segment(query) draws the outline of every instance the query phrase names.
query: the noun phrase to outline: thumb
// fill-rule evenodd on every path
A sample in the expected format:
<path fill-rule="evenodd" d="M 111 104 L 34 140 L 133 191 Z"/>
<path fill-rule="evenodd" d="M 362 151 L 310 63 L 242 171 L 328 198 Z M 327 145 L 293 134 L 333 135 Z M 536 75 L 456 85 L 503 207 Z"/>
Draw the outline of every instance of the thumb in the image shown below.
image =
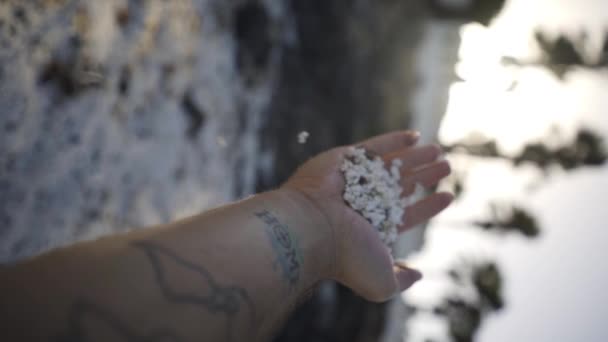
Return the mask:
<path fill-rule="evenodd" d="M 409 288 L 416 282 L 422 278 L 422 273 L 416 269 L 410 268 L 404 263 L 400 261 L 394 262 L 393 270 L 395 277 L 397 281 L 399 291 L 402 292 Z"/>

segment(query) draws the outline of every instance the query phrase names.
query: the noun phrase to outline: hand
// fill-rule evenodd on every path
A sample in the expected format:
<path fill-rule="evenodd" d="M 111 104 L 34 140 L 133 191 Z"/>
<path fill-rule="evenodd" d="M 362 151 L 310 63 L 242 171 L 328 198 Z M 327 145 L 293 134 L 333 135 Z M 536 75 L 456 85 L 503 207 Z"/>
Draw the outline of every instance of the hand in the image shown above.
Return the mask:
<path fill-rule="evenodd" d="M 365 298 L 372 301 L 384 301 L 395 294 L 408 288 L 421 277 L 420 272 L 409 268 L 402 263 L 394 261 L 372 225 L 364 218 L 345 203 L 342 197 L 345 185 L 344 179 L 340 168 L 348 147 L 338 147 L 318 155 L 301 166 L 283 187 L 302 194 L 325 219 L 326 225 L 332 236 L 329 248 L 333 250 L 334 258 L 330 277 L 350 288 Z M 410 131 L 390 133 L 375 137 L 356 145 L 378 155 L 389 164 L 395 157 L 402 160 L 401 176 L 402 196 L 409 196 L 414 192 L 416 182 L 428 187 L 437 183 L 451 172 L 448 161 L 436 161 L 442 150 L 436 145 L 414 146 L 418 139 L 418 133 Z M 400 233 L 431 218 L 447 207 L 454 197 L 448 193 L 434 193 L 406 208 L 403 225 L 399 229 Z"/>

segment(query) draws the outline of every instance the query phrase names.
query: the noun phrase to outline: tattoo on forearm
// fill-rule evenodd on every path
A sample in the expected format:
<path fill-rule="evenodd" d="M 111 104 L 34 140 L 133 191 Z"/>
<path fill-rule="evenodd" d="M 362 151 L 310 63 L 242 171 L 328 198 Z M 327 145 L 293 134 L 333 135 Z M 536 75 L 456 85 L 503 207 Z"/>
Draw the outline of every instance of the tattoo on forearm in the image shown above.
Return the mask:
<path fill-rule="evenodd" d="M 72 306 L 68 318 L 69 327 L 68 332 L 53 339 L 52 342 L 76 342 L 99 341 L 101 336 L 109 341 L 124 342 L 180 342 L 185 341 L 169 330 L 160 330 L 148 335 L 143 335 L 137 333 L 115 314 L 89 301 L 82 299 L 78 299 Z M 96 331 L 91 331 L 90 327 L 95 327 Z"/>
<path fill-rule="evenodd" d="M 272 213 L 267 210 L 263 210 L 255 213 L 255 215 L 266 224 L 266 231 L 272 246 L 277 256 L 275 263 L 275 269 L 279 267 L 283 278 L 292 287 L 296 285 L 299 279 L 302 263 L 301 253 L 296 236 L 290 232 L 287 225 L 280 222 Z"/>
<path fill-rule="evenodd" d="M 134 246 L 143 250 L 150 262 L 154 270 L 156 280 L 164 297 L 171 302 L 188 305 L 192 305 L 201 307 L 214 314 L 224 314 L 226 317 L 226 335 L 227 340 L 232 340 L 232 326 L 237 315 L 243 307 L 248 310 L 248 317 L 250 325 L 250 331 L 254 330 L 256 325 L 255 318 L 255 310 L 254 305 L 245 289 L 241 287 L 220 285 L 212 276 L 210 272 L 203 267 L 180 257 L 172 251 L 159 245 L 146 241 L 139 241 L 132 244 Z M 165 274 L 162 259 L 171 262 L 187 271 L 191 271 L 195 273 L 204 286 L 209 289 L 207 293 L 203 294 L 195 293 L 189 293 L 172 287 Z"/>
<path fill-rule="evenodd" d="M 233 327 L 239 317 L 248 322 L 248 332 L 254 332 L 257 326 L 254 305 L 247 292 L 244 288 L 236 286 L 228 286 L 220 284 L 206 268 L 181 257 L 170 249 L 148 241 L 137 241 L 131 245 L 143 251 L 152 267 L 154 273 L 154 277 L 162 295 L 169 302 L 180 305 L 199 307 L 212 314 L 220 314 L 225 315 L 226 321 L 225 341 L 234 341 Z M 69 314 L 69 327 L 68 332 L 53 340 L 59 342 L 82 342 L 95 340 L 95 331 L 89 331 L 91 326 L 104 328 L 124 341 L 151 342 L 178 342 L 183 341 L 169 330 L 161 330 L 149 335 L 138 334 L 116 315 L 89 301 L 79 300 L 74 303 Z M 194 282 L 200 282 L 200 286 L 196 286 L 202 293 L 191 290 L 180 290 L 166 275 L 169 269 L 184 272 L 190 272 Z"/>

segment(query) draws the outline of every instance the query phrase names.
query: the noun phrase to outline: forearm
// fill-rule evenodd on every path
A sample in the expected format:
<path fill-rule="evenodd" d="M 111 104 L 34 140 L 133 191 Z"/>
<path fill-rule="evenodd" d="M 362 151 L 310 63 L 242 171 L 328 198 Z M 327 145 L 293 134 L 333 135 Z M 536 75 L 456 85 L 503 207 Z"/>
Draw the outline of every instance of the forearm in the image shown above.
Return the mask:
<path fill-rule="evenodd" d="M 325 228 L 322 220 L 290 195 L 279 191 L 265 194 L 160 228 L 150 229 L 82 244 L 48 254 L 1 272 L 2 300 L 0 317 L 18 340 L 46 340 L 57 337 L 70 341 L 141 340 L 146 337 L 154 341 L 225 340 L 252 340 L 253 335 L 262 340 L 307 291 L 330 272 L 332 259 L 326 238 L 330 238 L 327 231 L 311 232 Z"/>

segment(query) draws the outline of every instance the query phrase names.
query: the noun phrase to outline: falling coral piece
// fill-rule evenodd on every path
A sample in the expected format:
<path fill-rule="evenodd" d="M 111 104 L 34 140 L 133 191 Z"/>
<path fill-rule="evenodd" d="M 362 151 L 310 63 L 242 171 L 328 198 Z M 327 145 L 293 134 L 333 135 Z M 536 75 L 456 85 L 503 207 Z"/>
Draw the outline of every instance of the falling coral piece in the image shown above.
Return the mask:
<path fill-rule="evenodd" d="M 298 135 L 298 141 L 300 144 L 304 144 L 306 143 L 308 138 L 310 134 L 306 131 L 301 131 Z"/>

